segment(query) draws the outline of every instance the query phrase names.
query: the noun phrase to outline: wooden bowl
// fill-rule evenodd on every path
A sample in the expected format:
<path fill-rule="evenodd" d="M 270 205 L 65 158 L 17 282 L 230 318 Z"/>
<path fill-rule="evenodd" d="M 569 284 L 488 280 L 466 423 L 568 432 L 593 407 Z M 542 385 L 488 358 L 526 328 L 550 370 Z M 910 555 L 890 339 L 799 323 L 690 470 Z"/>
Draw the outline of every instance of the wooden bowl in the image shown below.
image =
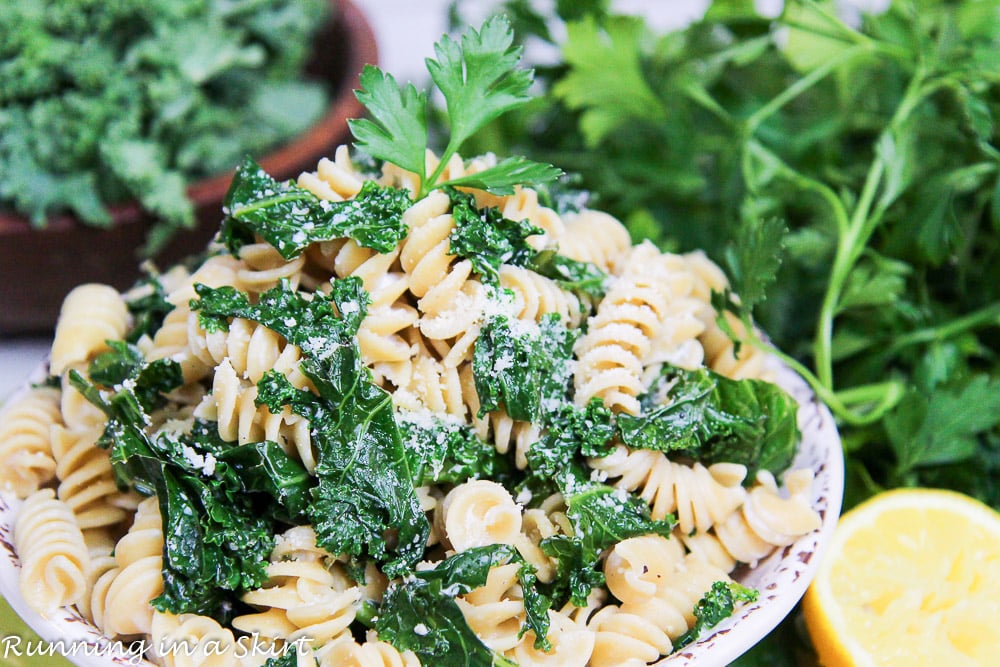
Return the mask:
<path fill-rule="evenodd" d="M 125 290 L 140 276 L 138 251 L 150 226 L 148 216 L 134 201 L 111 207 L 112 226 L 106 230 L 87 226 L 70 215 L 53 216 L 44 229 L 33 229 L 25 217 L 0 212 L 0 335 L 50 333 L 53 327 L 63 298 L 74 286 L 87 282 L 101 282 Z M 373 32 L 363 13 L 349 0 L 335 0 L 333 19 L 317 33 L 308 72 L 314 79 L 330 81 L 331 99 L 329 110 L 312 128 L 258 160 L 267 171 L 278 179 L 295 178 L 301 171 L 313 169 L 318 160 L 349 139 L 348 119 L 361 116 L 364 110 L 352 92 L 359 87 L 358 76 L 366 63 L 377 63 L 377 49 Z M 229 172 L 196 182 L 187 189 L 196 211 L 196 229 L 180 231 L 166 248 L 153 259 L 162 268 L 203 249 L 220 226 L 222 202 L 233 173 Z"/>

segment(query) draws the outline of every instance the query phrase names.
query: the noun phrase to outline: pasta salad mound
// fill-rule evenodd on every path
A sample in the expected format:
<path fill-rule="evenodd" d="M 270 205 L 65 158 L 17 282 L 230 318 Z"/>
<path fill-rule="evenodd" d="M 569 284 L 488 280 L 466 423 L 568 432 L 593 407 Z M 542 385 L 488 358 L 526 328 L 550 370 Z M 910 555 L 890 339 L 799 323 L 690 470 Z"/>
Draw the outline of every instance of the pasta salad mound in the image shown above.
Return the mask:
<path fill-rule="evenodd" d="M 0 429 L 0 482 L 24 499 L 15 530 L 24 599 L 37 610 L 71 606 L 109 637 L 147 640 L 146 658 L 160 665 L 646 665 L 668 656 L 757 595 L 730 576 L 820 526 L 810 502 L 811 470 L 789 470 L 799 439 L 795 401 L 774 383 L 763 351 L 734 345 L 728 332 L 744 325 L 717 313 L 711 297 L 728 289 L 724 273 L 702 253 L 671 254 L 632 240 L 617 219 L 558 195 L 558 169 L 526 161 L 483 156 L 465 161 L 457 152 L 462 136 L 523 99 L 531 78 L 517 68 L 508 25 L 495 18 L 457 43 L 445 37 L 427 67 L 449 103 L 455 141 L 438 157 L 413 128 L 423 98 L 375 68 L 366 69 L 359 95 L 373 113 L 355 126 L 357 153 L 343 146 L 295 182 L 276 182 L 249 159 L 235 173 L 217 240 L 198 261 L 155 273 L 125 294 L 101 285 L 82 285 L 66 297 L 50 356 L 50 379 L 7 408 Z"/>

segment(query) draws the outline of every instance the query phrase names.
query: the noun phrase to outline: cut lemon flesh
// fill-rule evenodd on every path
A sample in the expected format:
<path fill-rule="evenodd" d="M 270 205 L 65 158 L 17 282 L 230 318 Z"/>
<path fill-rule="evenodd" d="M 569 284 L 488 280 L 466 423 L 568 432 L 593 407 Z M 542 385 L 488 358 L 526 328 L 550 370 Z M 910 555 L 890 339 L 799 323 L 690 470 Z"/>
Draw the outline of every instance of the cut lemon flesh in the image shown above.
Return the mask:
<path fill-rule="evenodd" d="M 829 548 L 804 599 L 803 610 L 809 632 L 822 664 L 828 667 L 936 666 L 953 667 L 1000 665 L 1000 515 L 987 506 L 959 493 L 922 488 L 884 492 L 842 516 Z"/>

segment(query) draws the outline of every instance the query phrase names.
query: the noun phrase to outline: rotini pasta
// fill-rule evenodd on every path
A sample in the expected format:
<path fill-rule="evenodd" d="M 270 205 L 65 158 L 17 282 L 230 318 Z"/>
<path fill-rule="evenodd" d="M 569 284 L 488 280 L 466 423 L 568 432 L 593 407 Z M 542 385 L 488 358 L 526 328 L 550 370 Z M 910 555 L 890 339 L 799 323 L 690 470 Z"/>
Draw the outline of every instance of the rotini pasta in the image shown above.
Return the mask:
<path fill-rule="evenodd" d="M 0 415 L 0 486 L 14 492 L 17 496 L 25 498 L 54 477 L 56 464 L 52 455 L 51 428 L 62 423 L 60 408 L 60 391 L 50 388 L 34 388 L 7 405 Z"/>
<path fill-rule="evenodd" d="M 22 564 L 20 575 L 20 589 L 25 603 L 42 613 L 58 607 L 77 603 L 87 591 L 86 576 L 90 568 L 90 560 L 82 532 L 74 520 L 72 510 L 57 499 L 51 489 L 43 489 L 33 493 L 24 501 L 15 526 L 14 539 Z"/>
<path fill-rule="evenodd" d="M 50 370 L 55 375 L 60 375 L 72 365 L 86 362 L 107 347 L 105 341 L 122 339 L 127 331 L 129 317 L 127 307 L 120 293 L 110 286 L 97 284 L 86 284 L 74 288 L 67 296 L 63 302 L 55 333 L 50 356 Z"/>
<path fill-rule="evenodd" d="M 317 649 L 345 634 L 355 617 L 357 603 L 364 597 L 364 591 L 348 578 L 332 555 L 317 547 L 315 534 L 309 526 L 301 526 L 289 530 L 279 540 L 271 555 L 271 562 L 268 567 L 268 580 L 264 587 L 245 593 L 242 601 L 259 609 L 258 613 L 239 616 L 232 622 L 235 628 L 273 641 L 306 638 L 312 648 Z"/>
<path fill-rule="evenodd" d="M 162 555 L 164 542 L 161 519 L 157 497 L 150 497 L 140 503 L 137 509 L 134 522 L 127 533 L 116 545 L 115 554 L 116 567 L 105 572 L 94 584 L 90 606 L 95 624 L 111 637 L 150 634 L 154 611 L 151 601 L 163 592 Z"/>

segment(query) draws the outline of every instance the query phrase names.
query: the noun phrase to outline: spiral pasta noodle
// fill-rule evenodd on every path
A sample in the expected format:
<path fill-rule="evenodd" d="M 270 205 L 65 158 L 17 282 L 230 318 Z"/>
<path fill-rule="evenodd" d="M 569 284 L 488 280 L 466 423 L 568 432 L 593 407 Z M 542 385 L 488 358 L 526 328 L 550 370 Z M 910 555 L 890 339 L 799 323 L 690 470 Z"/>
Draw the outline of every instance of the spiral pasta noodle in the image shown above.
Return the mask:
<path fill-rule="evenodd" d="M 681 532 L 706 531 L 718 522 L 727 518 L 743 504 L 747 494 L 741 483 L 746 475 L 746 467 L 739 464 L 721 463 L 706 467 L 697 462 L 690 466 L 672 461 L 663 453 L 651 450 L 632 450 L 618 443 L 610 455 L 588 460 L 592 467 L 605 473 L 616 486 L 636 493 L 651 506 L 651 516 L 658 519 L 676 512 Z"/>
<path fill-rule="evenodd" d="M 521 532 L 521 511 L 508 491 L 500 484 L 487 480 L 472 480 L 458 485 L 447 494 L 442 503 L 442 523 L 447 541 L 458 553 L 471 548 L 495 544 L 514 544 Z"/>
<path fill-rule="evenodd" d="M 451 200 L 443 193 L 435 191 L 406 211 L 404 221 L 410 230 L 408 236 L 401 244 L 400 263 L 409 280 L 409 290 L 418 299 L 417 307 L 421 314 L 417 324 L 425 338 L 446 341 L 465 338 L 455 343 L 458 354 L 450 354 L 445 361 L 454 366 L 466 358 L 462 354 L 471 349 L 471 343 L 478 334 L 478 327 L 482 316 L 485 296 L 482 284 L 472 276 L 472 263 L 467 259 L 456 260 L 456 256 L 450 254 L 450 234 L 455 224 L 448 210 Z"/>
<path fill-rule="evenodd" d="M 282 536 L 271 555 L 271 561 L 267 569 L 268 579 L 263 587 L 243 594 L 242 601 L 262 611 L 237 617 L 233 622 L 235 628 L 272 640 L 293 640 L 305 637 L 314 649 L 326 645 L 347 632 L 356 615 L 355 603 L 362 599 L 363 591 L 346 576 L 330 554 L 316 546 L 314 533 L 309 526 L 291 528 Z"/>
<path fill-rule="evenodd" d="M 42 489 L 31 494 L 20 507 L 15 524 L 14 533 L 15 546 L 21 560 L 19 580 L 21 594 L 28 605 L 41 613 L 78 602 L 87 590 L 86 575 L 90 567 L 90 560 L 82 532 L 76 523 L 71 509 L 57 499 L 52 489 Z"/>
<path fill-rule="evenodd" d="M 51 428 L 62 423 L 60 408 L 60 392 L 54 388 L 40 387 L 30 390 L 6 406 L 0 416 L 0 487 L 12 490 L 18 497 L 25 498 L 54 477 L 56 468 L 55 460 L 52 455 Z"/>
<path fill-rule="evenodd" d="M 669 295 L 654 277 L 649 277 L 644 268 L 654 253 L 658 257 L 659 253 L 648 242 L 631 251 L 637 262 L 630 261 L 629 269 L 613 283 L 588 324 L 588 331 L 577 343 L 575 351 L 579 364 L 575 377 L 576 390 L 575 401 L 582 406 L 593 398 L 601 398 L 611 410 L 636 415 L 640 410 L 638 396 L 644 389 L 643 368 L 648 359 L 653 342 L 662 332 L 662 315 L 669 310 Z"/>
<path fill-rule="evenodd" d="M 58 497 L 72 510 L 81 529 L 86 530 L 113 527 L 125 521 L 130 515 L 130 502 L 124 501 L 115 481 L 108 451 L 97 447 L 95 443 L 101 434 L 101 428 L 82 431 L 71 431 L 59 425 L 52 428 L 52 445 L 53 455 L 57 463 L 56 474 L 59 480 Z"/>
<path fill-rule="evenodd" d="M 110 286 L 92 283 L 77 286 L 64 298 L 56 328 L 50 356 L 50 371 L 55 375 L 60 375 L 71 365 L 87 362 L 98 353 L 107 348 L 105 341 L 122 339 L 125 335 L 129 321 L 127 306 L 119 292 Z"/>
<path fill-rule="evenodd" d="M 730 582 L 727 573 L 691 554 L 684 555 L 683 550 L 674 540 L 655 535 L 626 539 L 615 546 L 605 565 L 609 591 L 622 602 L 620 606 L 605 606 L 593 616 L 589 624 L 596 634 L 591 665 L 646 665 L 672 650 L 672 642 L 688 631 L 695 621 L 693 611 L 696 604 L 716 581 Z"/>
<path fill-rule="evenodd" d="M 503 288 L 511 290 L 515 298 L 517 318 L 539 321 L 545 314 L 556 313 L 563 323 L 573 327 L 579 327 L 589 310 L 589 304 L 582 302 L 579 296 L 558 286 L 554 281 L 528 269 L 507 265 L 502 265 L 499 272 L 500 283 Z"/>
<path fill-rule="evenodd" d="M 587 667 L 595 644 L 596 634 L 582 623 L 578 622 L 568 615 L 560 611 L 548 610 L 550 628 L 547 636 L 552 648 L 546 651 L 535 647 L 536 634 L 529 629 L 509 654 L 517 663 L 519 667 Z"/>
<path fill-rule="evenodd" d="M 228 357 L 218 364 L 213 380 L 213 391 L 198 408 L 196 415 L 216 421 L 219 435 L 223 440 L 243 444 L 268 440 L 276 443 L 288 453 L 296 456 L 311 473 L 315 468 L 316 462 L 308 420 L 294 412 L 286 405 L 276 415 L 265 405 L 257 406 L 256 401 L 258 390 L 256 384 L 247 383 L 239 378 Z"/>
<path fill-rule="evenodd" d="M 619 275 L 625 268 L 626 260 L 632 247 L 632 241 L 626 228 L 615 218 L 605 213 L 592 210 L 585 210 L 565 220 L 564 231 L 557 239 L 560 253 L 572 259 L 592 263 L 611 275 Z"/>
<path fill-rule="evenodd" d="M 365 642 L 359 643 L 349 636 L 344 635 L 327 645 L 321 654 L 320 667 L 420 667 L 420 662 L 412 651 L 400 651 L 387 642 L 380 641 L 374 636 L 367 638 Z"/>
<path fill-rule="evenodd" d="M 116 567 L 107 571 L 94 584 L 90 606 L 95 624 L 111 637 L 150 634 L 154 611 L 151 601 L 163 592 L 162 557 L 164 540 L 157 497 L 150 497 L 141 502 L 138 506 L 133 524 L 117 544 L 114 555 Z"/>
<path fill-rule="evenodd" d="M 403 334 L 418 321 L 418 311 L 403 298 L 410 286 L 406 274 L 393 268 L 399 256 L 400 248 L 385 254 L 360 246 L 354 239 L 318 243 L 307 253 L 313 263 L 325 269 L 328 275 L 342 278 L 353 276 L 360 278 L 370 300 L 367 313 L 358 332 L 358 341 L 365 364 L 372 365 L 379 363 L 403 361 L 412 358 L 411 348 Z"/>
<path fill-rule="evenodd" d="M 151 623 L 151 652 L 163 667 L 240 667 L 241 662 L 238 658 L 240 651 L 232 631 L 223 627 L 213 618 L 195 614 L 186 614 L 176 615 L 166 612 L 155 611 Z"/>
<path fill-rule="evenodd" d="M 822 519 L 810 505 L 807 494 L 812 482 L 812 473 L 808 469 L 790 472 L 786 477 L 786 487 L 789 492 L 788 497 L 781 495 L 773 475 L 765 470 L 758 473 L 757 482 L 747 495 L 747 499 L 739 510 L 714 527 L 713 532 L 720 546 L 736 561 L 754 565 L 761 559 L 772 553 L 775 548 L 792 544 L 796 539 L 818 528 Z"/>
<path fill-rule="evenodd" d="M 520 566 L 516 562 L 491 568 L 485 584 L 455 599 L 470 627 L 486 646 L 498 652 L 511 651 L 519 642 L 519 635 L 525 614 L 523 598 L 517 575 Z"/>

